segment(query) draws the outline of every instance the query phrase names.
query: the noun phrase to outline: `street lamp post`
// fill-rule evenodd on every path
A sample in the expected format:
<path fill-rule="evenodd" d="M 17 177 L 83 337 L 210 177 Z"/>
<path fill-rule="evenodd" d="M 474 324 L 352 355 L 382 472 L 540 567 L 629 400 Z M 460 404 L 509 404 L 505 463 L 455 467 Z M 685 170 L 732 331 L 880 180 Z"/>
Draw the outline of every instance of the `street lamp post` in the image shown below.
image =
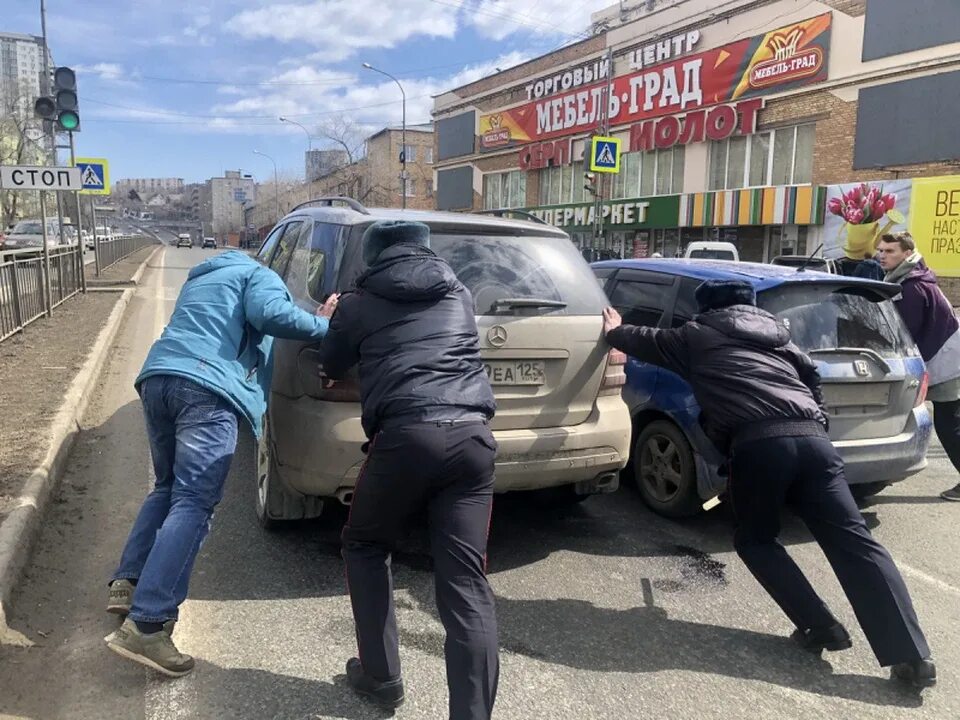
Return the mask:
<path fill-rule="evenodd" d="M 379 73 L 389 78 L 395 82 L 401 91 L 402 99 L 402 136 L 401 165 L 402 209 L 406 209 L 407 185 L 406 156 L 406 144 L 405 140 L 406 122 L 406 112 L 405 93 L 403 87 L 397 78 L 390 74 L 367 63 L 361 65 L 366 69 Z"/>
<path fill-rule="evenodd" d="M 279 187 L 277 165 L 275 160 L 270 156 L 257 150 L 253 150 L 253 153 L 264 157 L 268 159 L 273 163 L 275 180 L 275 209 L 276 221 L 279 221 L 280 217 L 279 204 Z"/>
<path fill-rule="evenodd" d="M 282 122 L 291 124 L 295 125 L 299 127 L 304 131 L 307 136 L 308 140 L 308 150 L 312 150 L 312 137 L 308 129 L 303 125 L 295 121 L 280 115 L 279 120 Z"/>

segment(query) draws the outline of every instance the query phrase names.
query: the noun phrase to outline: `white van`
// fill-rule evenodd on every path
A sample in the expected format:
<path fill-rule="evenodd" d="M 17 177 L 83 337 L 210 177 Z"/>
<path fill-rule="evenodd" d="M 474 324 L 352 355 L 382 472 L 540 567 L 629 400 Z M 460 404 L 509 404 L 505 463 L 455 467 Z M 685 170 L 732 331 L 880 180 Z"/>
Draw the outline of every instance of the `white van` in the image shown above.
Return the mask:
<path fill-rule="evenodd" d="M 721 260 L 739 262 L 739 256 L 738 251 L 735 245 L 729 242 L 719 241 L 699 241 L 692 242 L 687 246 L 684 257 L 694 259 L 702 259 Z"/>

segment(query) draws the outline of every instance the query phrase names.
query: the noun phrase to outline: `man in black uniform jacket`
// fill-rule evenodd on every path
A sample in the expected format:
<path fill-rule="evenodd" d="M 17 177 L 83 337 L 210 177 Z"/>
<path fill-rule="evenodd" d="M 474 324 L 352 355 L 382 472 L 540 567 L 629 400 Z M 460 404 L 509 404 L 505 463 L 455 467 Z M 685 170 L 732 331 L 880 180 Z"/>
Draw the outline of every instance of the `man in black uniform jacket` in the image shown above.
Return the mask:
<path fill-rule="evenodd" d="M 740 557 L 797 628 L 792 637 L 804 648 L 814 651 L 846 649 L 852 645 L 846 629 L 836 620 L 778 540 L 781 507 L 787 503 L 803 520 L 829 560 L 882 667 L 893 666 L 893 677 L 921 688 L 935 684 L 936 670 L 906 587 L 888 552 L 872 537 L 845 482 L 843 463 L 828 437 L 818 371 L 814 363 L 790 341 L 788 327 L 758 307 L 752 285 L 738 281 L 706 281 L 695 291 L 700 314 L 677 330 L 624 325 L 614 308 L 604 310 L 607 343 L 636 358 L 676 372 L 690 383 L 701 409 L 701 423 L 718 448 L 732 459 L 729 492 L 737 522 L 734 544 Z"/>
<path fill-rule="evenodd" d="M 348 680 L 355 690 L 383 706 L 396 707 L 404 700 L 390 566 L 391 550 L 404 533 L 411 517 L 425 507 L 428 511 L 438 610 L 447 634 L 445 649 L 451 720 L 487 720 L 491 715 L 498 683 L 497 629 L 492 592 L 485 575 L 487 537 L 492 503 L 496 443 L 487 424 L 495 412 L 494 397 L 480 358 L 473 299 L 447 263 L 429 249 L 429 227 L 415 222 L 383 222 L 372 224 L 363 237 L 363 257 L 369 268 L 357 281 L 356 291 L 342 295 L 323 346 L 323 370 L 330 378 L 341 378 L 354 364 L 359 364 L 363 428 L 369 440 L 368 459 L 357 482 L 348 520 L 343 531 L 343 550 L 360 654 L 347 663 Z"/>

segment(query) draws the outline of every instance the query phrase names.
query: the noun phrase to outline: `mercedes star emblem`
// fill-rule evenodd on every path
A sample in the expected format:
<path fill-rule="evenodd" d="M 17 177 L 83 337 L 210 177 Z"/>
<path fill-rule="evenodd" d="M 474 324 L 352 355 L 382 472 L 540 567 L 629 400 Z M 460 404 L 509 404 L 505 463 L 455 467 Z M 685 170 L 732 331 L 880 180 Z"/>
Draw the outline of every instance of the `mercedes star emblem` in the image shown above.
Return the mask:
<path fill-rule="evenodd" d="M 507 343 L 507 333 L 504 327 L 497 325 L 490 328 L 487 334 L 487 337 L 489 344 L 497 348 L 502 347 Z"/>

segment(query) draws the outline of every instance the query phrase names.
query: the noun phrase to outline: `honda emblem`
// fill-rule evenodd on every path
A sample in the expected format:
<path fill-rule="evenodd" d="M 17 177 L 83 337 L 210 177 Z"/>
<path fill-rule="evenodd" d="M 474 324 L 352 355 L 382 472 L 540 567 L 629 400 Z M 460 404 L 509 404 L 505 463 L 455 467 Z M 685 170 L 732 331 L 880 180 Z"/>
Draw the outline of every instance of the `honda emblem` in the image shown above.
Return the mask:
<path fill-rule="evenodd" d="M 858 360 L 853 362 L 856 375 L 861 377 L 865 377 L 870 375 L 870 371 L 869 366 L 867 362 L 862 360 Z"/>

